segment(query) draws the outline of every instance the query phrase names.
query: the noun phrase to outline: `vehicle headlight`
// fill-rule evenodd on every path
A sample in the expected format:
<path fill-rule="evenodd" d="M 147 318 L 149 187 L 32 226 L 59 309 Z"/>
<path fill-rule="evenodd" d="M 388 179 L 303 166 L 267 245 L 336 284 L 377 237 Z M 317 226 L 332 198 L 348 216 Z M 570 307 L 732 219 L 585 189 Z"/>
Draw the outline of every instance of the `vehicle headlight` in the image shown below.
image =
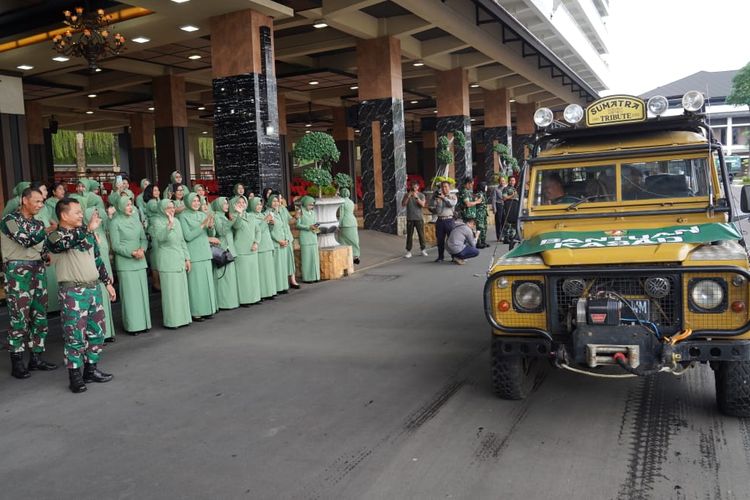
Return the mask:
<path fill-rule="evenodd" d="M 542 127 L 547 127 L 553 122 L 554 118 L 553 112 L 548 108 L 543 107 L 536 110 L 534 114 L 533 119 L 537 126 Z"/>
<path fill-rule="evenodd" d="M 668 100 L 665 96 L 657 95 L 650 98 L 647 103 L 647 107 L 648 111 L 656 116 L 659 116 L 666 112 L 669 106 Z"/>
<path fill-rule="evenodd" d="M 725 290 L 725 282 L 713 279 L 696 279 L 691 281 L 690 288 L 690 293 L 691 305 L 700 312 L 715 312 L 724 304 Z"/>
<path fill-rule="evenodd" d="M 583 108 L 579 105 L 574 103 L 567 106 L 564 110 L 563 114 L 565 121 L 571 124 L 575 124 L 581 121 L 584 115 Z"/>
<path fill-rule="evenodd" d="M 693 90 L 685 93 L 682 98 L 682 106 L 686 111 L 693 112 L 699 111 L 703 106 L 704 102 L 704 98 L 703 94 L 698 91 Z"/>
<path fill-rule="evenodd" d="M 538 312 L 542 310 L 543 306 L 543 291 L 541 282 L 531 281 L 525 281 L 514 283 L 513 295 L 514 305 L 517 310 L 521 312 Z"/>

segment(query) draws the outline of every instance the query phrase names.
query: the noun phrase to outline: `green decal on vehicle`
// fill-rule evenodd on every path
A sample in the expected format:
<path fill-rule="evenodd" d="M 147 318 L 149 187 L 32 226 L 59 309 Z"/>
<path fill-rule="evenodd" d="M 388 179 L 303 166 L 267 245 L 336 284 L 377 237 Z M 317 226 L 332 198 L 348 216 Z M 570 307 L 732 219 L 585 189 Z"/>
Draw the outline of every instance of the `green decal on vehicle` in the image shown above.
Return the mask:
<path fill-rule="evenodd" d="M 578 249 L 654 245 L 669 243 L 706 243 L 725 240 L 740 240 L 742 236 L 734 224 L 718 223 L 709 223 L 686 226 L 673 226 L 655 229 L 638 229 L 580 232 L 567 232 L 563 231 L 544 233 L 524 241 L 504 257 L 508 258 L 529 255 L 557 249 Z"/>

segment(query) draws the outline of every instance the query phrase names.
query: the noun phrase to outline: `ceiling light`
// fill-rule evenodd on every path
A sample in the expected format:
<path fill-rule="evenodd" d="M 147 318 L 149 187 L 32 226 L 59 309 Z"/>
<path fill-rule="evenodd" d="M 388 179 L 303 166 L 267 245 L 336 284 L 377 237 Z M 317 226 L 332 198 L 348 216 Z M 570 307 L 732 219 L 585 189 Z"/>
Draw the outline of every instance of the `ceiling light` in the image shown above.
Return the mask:
<path fill-rule="evenodd" d="M 516 99 L 510 99 L 509 102 L 511 103 L 515 103 L 516 101 Z"/>
<path fill-rule="evenodd" d="M 433 113 L 437 113 L 438 111 L 437 110 L 433 110 Z"/>
<path fill-rule="evenodd" d="M 197 27 L 192 25 L 183 25 L 185 26 L 180 26 L 180 29 L 187 32 L 191 32 L 198 31 L 200 28 Z"/>
<path fill-rule="evenodd" d="M 140 36 L 139 37 L 133 38 L 132 41 L 137 43 L 141 44 L 145 43 L 150 42 L 150 39 L 146 37 Z"/>
<path fill-rule="evenodd" d="M 202 134 L 208 134 L 208 131 L 203 131 Z"/>
<path fill-rule="evenodd" d="M 58 62 L 65 62 L 69 61 L 69 58 L 64 56 L 56 56 L 51 59 Z"/>
<path fill-rule="evenodd" d="M 317 20 L 313 25 L 313 27 L 317 29 L 321 29 L 326 27 L 329 25 L 323 20 Z"/>
<path fill-rule="evenodd" d="M 204 106 L 199 106 L 197 109 L 197 110 L 202 111 L 206 109 L 206 107 Z"/>
<path fill-rule="evenodd" d="M 17 66 L 17 68 L 25 71 L 33 69 L 34 67 L 30 65 L 24 64 Z"/>
<path fill-rule="evenodd" d="M 183 3 L 190 1 L 188 0 L 171 0 L 172 2 L 180 4 Z"/>
<path fill-rule="evenodd" d="M 94 114 L 94 111 L 90 110 L 88 110 L 84 113 L 90 115 Z"/>
<path fill-rule="evenodd" d="M 188 59 L 193 60 L 197 60 L 202 58 L 202 56 L 197 54 L 193 54 L 193 55 L 188 56 Z"/>
<path fill-rule="evenodd" d="M 310 85 L 318 85 L 319 83 L 319 81 L 315 80 L 309 82 Z"/>
<path fill-rule="evenodd" d="M 73 11 L 67 10 L 63 11 L 65 25 L 64 32 L 58 33 L 52 38 L 53 48 L 60 54 L 64 56 L 71 56 L 83 58 L 87 63 L 89 71 L 92 72 L 97 68 L 99 59 L 114 55 L 119 55 L 125 46 L 126 39 L 119 33 L 113 32 L 114 28 L 111 24 L 111 17 L 101 8 L 87 12 L 81 7 L 76 7 Z"/>
<path fill-rule="evenodd" d="M 356 90 L 358 89 L 358 85 L 353 85 L 348 88 L 351 90 Z"/>
<path fill-rule="evenodd" d="M 305 127 L 308 128 L 312 127 L 312 124 L 311 123 L 307 123 L 306 122 Z"/>
<path fill-rule="evenodd" d="M 469 87 L 474 88 L 478 88 L 480 85 L 477 83 L 473 83 L 469 85 L 471 86 Z"/>
<path fill-rule="evenodd" d="M 156 109 L 153 107 L 149 107 L 148 109 L 149 111 L 153 111 Z"/>
<path fill-rule="evenodd" d="M 88 94 L 88 96 L 86 97 L 91 98 L 96 98 L 97 96 L 97 94 L 91 93 L 93 94 Z"/>
<path fill-rule="evenodd" d="M 306 130 L 305 133 L 308 134 L 312 132 L 310 130 Z"/>
<path fill-rule="evenodd" d="M 472 122 L 476 121 L 476 118 L 471 118 L 470 121 Z"/>
<path fill-rule="evenodd" d="M 413 66 L 418 67 L 424 66 L 424 62 L 420 60 L 418 61 L 413 62 Z"/>
<path fill-rule="evenodd" d="M 355 133 L 359 133 L 361 131 L 359 129 L 355 129 L 354 131 Z"/>
<path fill-rule="evenodd" d="M 411 100 L 410 103 L 413 104 L 418 104 L 418 100 Z"/>
<path fill-rule="evenodd" d="M 102 71 L 102 69 L 97 67 L 95 70 L 96 73 L 97 71 L 97 73 Z"/>
<path fill-rule="evenodd" d="M 412 140 L 408 140 L 408 144 L 409 142 L 410 144 L 414 142 Z"/>

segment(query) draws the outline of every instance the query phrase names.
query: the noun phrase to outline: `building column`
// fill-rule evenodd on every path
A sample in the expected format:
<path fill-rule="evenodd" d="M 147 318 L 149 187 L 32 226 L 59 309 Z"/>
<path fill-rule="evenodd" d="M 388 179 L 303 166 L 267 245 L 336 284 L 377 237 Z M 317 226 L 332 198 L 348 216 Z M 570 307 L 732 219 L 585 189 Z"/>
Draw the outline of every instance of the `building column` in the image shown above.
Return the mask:
<path fill-rule="evenodd" d="M 527 150 L 526 145 L 530 143 L 533 138 L 535 131 L 535 124 L 533 120 L 533 116 L 537 107 L 535 102 L 525 103 L 520 103 L 516 102 L 516 129 L 512 140 L 513 156 L 518 160 L 519 164 L 522 164 L 527 155 Z"/>
<path fill-rule="evenodd" d="M 30 179 L 29 156 L 27 146 L 22 81 L 19 77 L 3 76 L 0 80 L 0 206 L 4 206 L 5 202 L 11 197 L 13 188 L 20 181 Z"/>
<path fill-rule="evenodd" d="M 436 150 L 437 146 L 437 135 L 434 129 L 434 119 L 429 119 L 421 118 L 422 152 L 422 167 L 423 175 L 426 185 L 429 186 L 432 179 L 436 176 L 437 168 Z M 428 125 L 429 122 L 432 126 Z"/>
<path fill-rule="evenodd" d="M 35 101 L 26 101 L 25 106 L 26 130 L 28 146 L 30 174 L 30 180 L 49 182 L 49 167 L 48 169 L 45 147 L 43 119 L 41 109 L 41 104 Z"/>
<path fill-rule="evenodd" d="M 364 218 L 365 228 L 398 235 L 398 218 L 403 210 L 400 203 L 406 189 L 406 157 L 400 41 L 394 37 L 382 37 L 357 41 L 358 92 L 360 100 L 359 119 Z"/>
<path fill-rule="evenodd" d="M 147 178 L 156 183 L 154 163 L 154 117 L 150 114 L 140 113 L 136 113 L 130 116 L 130 130 L 129 141 L 130 145 L 129 164 L 129 170 L 130 177 L 133 181 L 138 182 L 143 178 Z M 162 181 L 163 187 L 169 182 L 169 175 Z"/>
<path fill-rule="evenodd" d="M 176 170 L 180 172 L 184 179 L 189 179 L 189 147 L 187 129 L 187 115 L 184 77 L 173 75 L 154 77 L 152 85 L 155 109 L 154 113 L 156 145 L 156 176 L 160 184 L 166 185 L 169 181 L 171 173 Z"/>
<path fill-rule="evenodd" d="M 130 159 L 131 151 L 131 139 L 129 130 L 126 126 L 121 133 L 116 134 L 118 151 L 120 160 L 119 167 L 121 172 L 131 172 L 131 163 Z M 138 183 L 141 179 L 133 179 Z"/>
<path fill-rule="evenodd" d="M 445 136 L 452 140 L 452 146 L 454 161 L 452 170 L 458 183 L 462 183 L 464 179 L 472 177 L 472 158 L 468 71 L 462 68 L 457 68 L 450 70 L 438 72 L 437 93 L 437 112 L 436 129 L 438 137 Z M 456 139 L 456 132 L 464 133 L 465 143 L 462 147 Z"/>
<path fill-rule="evenodd" d="M 275 73 L 273 41 L 273 19 L 252 10 L 244 10 L 211 18 L 212 33 L 211 48 L 212 52 L 213 90 L 215 108 L 214 117 L 215 169 L 221 195 L 230 195 L 234 184 L 241 182 L 251 191 L 259 194 L 267 186 L 277 190 L 282 187 L 283 177 L 282 173 L 276 77 Z"/>
<path fill-rule="evenodd" d="M 485 127 L 482 132 L 482 137 L 485 148 L 483 158 L 484 180 L 489 182 L 494 174 L 500 172 L 501 168 L 500 156 L 492 149 L 497 144 L 503 144 L 512 149 L 512 133 L 510 100 L 508 89 L 502 88 L 494 90 L 484 90 L 484 123 Z"/>
<path fill-rule="evenodd" d="M 291 204 L 292 161 L 291 163 L 288 152 L 287 132 L 286 101 L 285 95 L 277 95 L 278 122 L 279 145 L 280 155 L 280 167 L 282 175 L 281 188 L 281 192 Z"/>
<path fill-rule="evenodd" d="M 340 160 L 333 166 L 332 173 L 344 173 L 350 175 L 353 183 L 356 177 L 355 166 L 355 148 L 354 141 L 355 137 L 354 128 L 349 125 L 347 118 L 348 109 L 342 106 L 332 108 L 333 116 L 333 137 L 337 147 L 340 152 Z M 350 189 L 353 200 L 356 195 L 356 189 Z"/>

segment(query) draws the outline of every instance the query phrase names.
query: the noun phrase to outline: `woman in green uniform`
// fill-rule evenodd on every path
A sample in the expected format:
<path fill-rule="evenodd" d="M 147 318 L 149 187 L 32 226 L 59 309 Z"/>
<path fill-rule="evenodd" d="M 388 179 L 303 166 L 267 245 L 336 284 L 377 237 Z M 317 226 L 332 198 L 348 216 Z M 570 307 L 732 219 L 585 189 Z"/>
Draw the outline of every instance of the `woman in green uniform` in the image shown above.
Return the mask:
<path fill-rule="evenodd" d="M 292 217 L 287 207 L 287 202 L 281 193 L 277 195 L 280 203 L 279 210 L 280 218 L 281 218 L 288 242 L 289 251 L 287 252 L 289 277 L 288 281 L 291 288 L 296 289 L 300 288 L 296 278 L 296 266 L 294 254 L 294 237 L 291 228 L 292 219 L 296 224 L 296 220 Z"/>
<path fill-rule="evenodd" d="M 117 214 L 111 221 L 109 227 L 111 246 L 115 256 L 115 263 L 119 284 L 119 289 L 122 305 L 123 330 L 133 335 L 148 331 L 151 327 L 149 292 L 146 270 L 147 266 L 146 258 L 147 240 L 143 227 L 135 212 L 134 203 L 126 196 L 121 196 L 116 206 Z"/>
<path fill-rule="evenodd" d="M 313 208 L 315 201 L 311 196 L 304 196 L 301 200 L 301 215 L 297 222 L 297 227 L 300 232 L 301 263 L 302 269 L 302 281 L 307 282 L 316 282 L 320 280 L 320 263 L 318 249 L 318 241 L 317 234 L 319 231 L 316 215 Z"/>
<path fill-rule="evenodd" d="M 261 235 L 260 223 L 253 214 L 247 214 L 245 210 L 247 206 L 243 197 L 236 196 L 229 201 L 229 205 L 234 222 L 233 226 L 235 247 L 237 251 L 235 259 L 239 298 L 240 305 L 245 307 L 261 302 L 261 292 L 258 262 L 258 248 Z M 254 211 L 255 205 L 251 205 Z"/>
<path fill-rule="evenodd" d="M 21 181 L 15 185 L 13 191 L 14 197 L 9 200 L 5 206 L 2 212 L 2 217 L 14 211 L 19 207 L 22 193 L 25 189 L 31 186 L 31 182 L 27 181 Z"/>
<path fill-rule="evenodd" d="M 159 209 L 159 204 L 161 192 L 158 186 L 154 184 L 150 184 L 144 189 L 143 196 L 143 200 L 145 207 L 143 214 L 142 222 L 150 239 L 147 254 L 147 260 L 150 270 L 152 282 L 152 291 L 160 291 L 160 277 L 158 269 L 158 262 L 157 253 L 158 243 L 150 230 L 151 223 L 153 218 L 163 217 L 162 213 Z"/>
<path fill-rule="evenodd" d="M 140 182 L 140 186 L 141 192 L 137 196 L 135 202 L 137 207 L 141 213 L 141 214 L 145 214 L 145 210 L 147 201 L 144 198 L 145 191 L 147 187 L 152 183 L 148 178 L 143 178 Z"/>
<path fill-rule="evenodd" d="M 104 216 L 106 208 L 103 199 L 98 193 L 100 189 L 100 184 L 98 181 L 91 179 L 83 179 L 87 189 L 86 196 L 86 202 L 87 208 L 95 207 L 97 208 L 101 208 L 100 215 Z M 106 222 L 106 217 L 102 217 L 103 222 Z"/>
<path fill-rule="evenodd" d="M 182 233 L 181 223 L 175 219 L 174 203 L 166 198 L 158 203 L 158 209 L 161 215 L 153 218 L 152 233 L 158 243 L 158 266 L 162 288 L 161 297 L 163 324 L 167 329 L 174 329 L 192 323 L 188 290 L 187 271 L 191 271 L 191 264 L 186 243 Z"/>
<path fill-rule="evenodd" d="M 64 184 L 60 182 L 53 182 L 49 190 L 49 195 L 46 200 L 45 204 L 48 208 L 48 212 L 51 220 L 58 224 L 58 222 L 55 211 L 58 202 L 65 197 L 66 193 L 66 189 Z"/>
<path fill-rule="evenodd" d="M 170 176 L 169 184 L 167 186 L 164 191 L 164 199 L 173 199 L 173 185 L 178 184 L 183 184 L 182 174 L 178 171 L 173 171 Z"/>
<path fill-rule="evenodd" d="M 269 223 L 270 236 L 273 242 L 273 253 L 275 277 L 276 287 L 277 293 L 287 293 L 289 286 L 289 278 L 288 259 L 289 243 L 283 221 L 279 211 L 279 201 L 277 195 L 272 195 L 267 199 L 265 215 L 270 216 Z"/>
<path fill-rule="evenodd" d="M 343 204 L 339 210 L 339 242 L 343 245 L 348 245 L 352 247 L 353 260 L 354 264 L 359 264 L 360 248 L 357 220 L 354 214 L 354 203 L 350 198 L 350 191 L 346 188 L 342 188 L 339 193 L 344 200 Z"/>
<path fill-rule="evenodd" d="M 233 193 L 235 197 L 241 197 L 245 199 L 245 202 L 247 202 L 247 197 L 245 193 L 245 188 L 243 184 L 242 183 L 238 183 L 233 186 Z"/>
<path fill-rule="evenodd" d="M 214 313 L 218 310 L 213 273 L 211 243 L 219 243 L 218 239 L 208 237 L 208 230 L 213 227 L 213 215 L 207 215 L 201 211 L 201 200 L 198 194 L 192 192 L 186 196 L 186 210 L 178 217 L 182 228 L 183 236 L 186 242 L 191 263 L 191 269 L 188 273 L 188 288 L 191 313 L 194 321 L 201 321 L 212 318 Z"/>
<path fill-rule="evenodd" d="M 30 184 L 30 187 L 39 189 L 45 199 L 42 209 L 33 217 L 43 223 L 46 230 L 52 226 L 57 227 L 57 218 L 55 214 L 55 207 L 57 202 L 57 198 L 51 197 L 55 203 L 47 203 L 48 195 L 47 187 L 38 180 Z M 59 312 L 58 286 L 55 263 L 54 265 L 55 254 L 53 252 L 50 256 L 50 263 L 46 265 L 47 289 L 48 294 L 47 313 Z"/>
<path fill-rule="evenodd" d="M 185 186 L 181 184 L 172 184 L 173 199 L 175 207 L 175 214 L 178 215 L 185 210 L 185 205 L 184 200 L 187 190 Z"/>
<path fill-rule="evenodd" d="M 104 334 L 105 342 L 115 342 L 115 331 L 109 294 L 104 283 L 99 282 L 99 286 L 102 296 L 102 303 L 105 315 L 105 327 Z M 99 248 L 100 254 L 107 272 L 110 277 L 114 276 L 112 269 L 110 258 L 110 247 L 106 232 L 101 223 L 94 232 L 95 237 Z M 94 206 L 86 209 L 84 216 L 84 224 L 88 225 L 94 213 L 97 212 L 103 221 L 108 219 L 106 212 L 98 207 Z"/>
<path fill-rule="evenodd" d="M 240 306 L 236 266 L 235 262 L 230 262 L 222 267 L 214 269 L 214 278 L 217 300 L 218 309 L 234 309 Z M 212 208 L 215 215 L 213 232 L 220 242 L 219 247 L 224 250 L 228 250 L 234 256 L 238 255 L 234 241 L 233 226 L 237 223 L 237 219 L 232 216 L 229 210 L 229 203 L 226 197 L 218 197 L 212 204 Z"/>
<path fill-rule="evenodd" d="M 265 299 L 273 298 L 277 293 L 277 289 L 275 275 L 275 265 L 273 255 L 274 245 L 270 234 L 269 223 L 271 216 L 262 212 L 263 208 L 262 200 L 254 198 L 249 201 L 252 212 L 250 215 L 254 217 L 260 230 L 260 235 L 258 241 L 258 262 L 261 297 Z"/>

